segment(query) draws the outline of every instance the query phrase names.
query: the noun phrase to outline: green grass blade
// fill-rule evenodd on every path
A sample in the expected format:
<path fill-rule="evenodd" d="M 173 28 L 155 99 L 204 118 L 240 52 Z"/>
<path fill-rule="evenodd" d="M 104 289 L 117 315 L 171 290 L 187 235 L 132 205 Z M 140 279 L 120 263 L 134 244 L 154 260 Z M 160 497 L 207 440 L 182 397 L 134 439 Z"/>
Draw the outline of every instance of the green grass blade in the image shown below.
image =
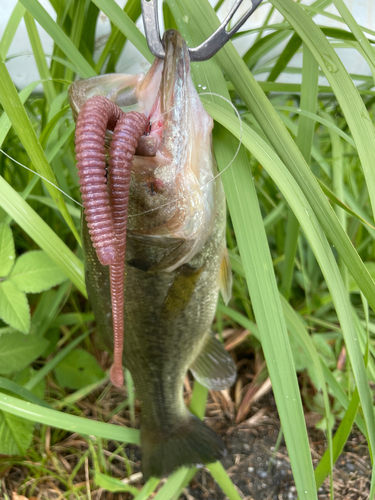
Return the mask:
<path fill-rule="evenodd" d="M 360 27 L 357 23 L 349 10 L 345 4 L 342 0 L 332 0 L 332 2 L 335 6 L 347 25 L 362 49 L 369 63 L 373 76 L 375 85 L 375 53 L 374 49 L 371 45 L 370 41 L 365 37 Z"/>
<path fill-rule="evenodd" d="M 282 53 L 278 58 L 276 63 L 273 67 L 267 79 L 268 82 L 274 82 L 283 71 L 286 67 L 292 58 L 296 53 L 302 45 L 302 41 L 300 37 L 295 33 L 294 33 Z"/>
<path fill-rule="evenodd" d="M 96 75 L 95 71 L 77 49 L 73 43 L 37 0 L 20 0 L 20 2 L 51 37 L 57 45 L 70 60 L 77 69 L 78 74 L 83 78 L 88 78 Z"/>
<path fill-rule="evenodd" d="M 71 415 L 51 409 L 36 405 L 30 402 L 21 400 L 12 396 L 6 395 L 0 393 L 0 410 L 25 419 L 38 423 L 69 431 L 74 433 L 77 432 L 83 435 L 92 435 L 106 439 L 110 439 L 126 443 L 139 444 L 139 430 L 131 429 L 117 425 L 109 424 Z"/>
<path fill-rule="evenodd" d="M 33 18 L 29 12 L 25 12 L 24 18 L 29 38 L 31 44 L 35 59 L 38 69 L 41 80 L 42 78 L 45 96 L 50 107 L 52 103 L 56 96 L 55 90 L 48 67 L 46 61 L 43 48 L 40 39 L 35 23 Z"/>
<path fill-rule="evenodd" d="M 231 500 L 242 500 L 231 480 L 230 479 L 221 462 L 215 462 L 207 465 L 208 470 L 210 471 L 212 475 L 227 497 Z"/>
<path fill-rule="evenodd" d="M 318 81 L 318 66 L 309 49 L 304 44 L 303 52 L 302 83 L 300 105 L 301 109 L 309 113 L 315 113 L 317 105 Z M 289 209 L 286 233 L 284 252 L 285 257 L 284 261 L 281 290 L 284 296 L 288 299 L 290 295 L 290 291 L 292 280 L 299 230 L 299 225 L 295 215 Z M 303 115 L 299 119 L 296 143 L 308 165 L 309 165 L 314 133 L 314 121 Z"/>
<path fill-rule="evenodd" d="M 103 50 L 95 67 L 98 73 L 102 71 L 104 63 L 108 58 L 108 62 L 106 70 L 106 73 L 115 72 L 116 65 L 124 47 L 127 38 L 117 27 L 112 25 L 112 32 Z M 123 9 L 130 19 L 135 23 L 141 14 L 141 6 L 139 0 L 128 0 Z"/>
<path fill-rule="evenodd" d="M 369 231 L 372 236 L 375 237 L 375 227 L 370 224 L 361 214 L 353 210 L 342 202 L 323 182 L 318 179 L 319 184 L 323 191 L 330 200 L 339 207 L 344 210 L 349 214 L 358 219 Z M 345 198 L 348 196 L 348 193 L 345 193 Z M 359 207 L 356 208 L 359 210 Z M 345 188 L 344 191 L 345 192 Z"/>
<path fill-rule="evenodd" d="M 61 349 L 56 356 L 47 363 L 25 384 L 25 388 L 31 390 L 41 382 L 61 361 L 90 334 L 90 330 L 86 330 L 85 332 L 75 339 L 62 349 Z"/>
<path fill-rule="evenodd" d="M 160 481 L 159 479 L 151 477 L 143 487 L 139 495 L 136 496 L 134 500 L 148 500 L 151 496 L 151 495 L 158 485 Z"/>
<path fill-rule="evenodd" d="M 375 157 L 373 153 L 375 149 L 375 130 L 364 103 L 341 61 L 329 42 L 320 30 L 303 10 L 301 6 L 292 0 L 272 0 L 272 3 L 293 27 L 310 49 L 330 84 L 340 104 L 356 144 L 367 184 L 373 210 L 375 215 Z"/>
<path fill-rule="evenodd" d="M 14 8 L 6 26 L 0 41 L 0 58 L 6 59 L 7 54 L 16 32 L 23 16 L 25 12 L 25 8 L 18 2 L 17 2 Z"/>
<path fill-rule="evenodd" d="M 128 15 L 118 6 L 114 0 L 93 0 L 94 3 L 108 16 L 111 21 L 133 44 L 146 59 L 150 62 L 154 61 L 154 57 L 149 50 L 144 36 L 138 29 Z"/>
<path fill-rule="evenodd" d="M 265 92 L 278 92 L 297 93 L 301 92 L 301 84 L 285 83 L 263 82 L 259 81 L 257 83 L 259 87 Z M 375 96 L 375 91 L 369 90 L 364 90 L 360 88 L 356 90 L 360 95 L 365 96 Z M 332 93 L 332 88 L 328 85 L 319 85 L 318 90 L 319 93 Z M 228 85 L 230 89 L 231 88 L 229 83 Z M 264 73 L 264 70 L 260 71 Z"/>
<path fill-rule="evenodd" d="M 309 119 L 310 123 L 314 124 L 315 121 L 327 127 L 327 129 L 332 130 L 348 142 L 351 146 L 355 147 L 355 144 L 352 138 L 337 126 L 330 119 L 324 118 L 315 113 L 307 111 L 304 109 L 296 108 L 292 106 L 275 106 L 275 110 L 285 111 L 289 111 L 293 113 L 297 114 Z"/>
<path fill-rule="evenodd" d="M 357 388 L 353 394 L 353 395 L 349 406 L 337 430 L 333 439 L 333 463 L 335 463 L 342 451 L 344 446 L 348 439 L 354 423 L 359 404 L 359 398 Z M 331 469 L 330 462 L 330 457 L 327 449 L 315 470 L 315 476 L 317 489 L 321 486 Z"/>
<path fill-rule="evenodd" d="M 86 295 L 83 266 L 81 262 L 57 235 L 15 190 L 0 176 L 0 205 L 17 223 L 52 259 L 71 280 L 84 295 Z"/>
<path fill-rule="evenodd" d="M 153 500 L 169 500 L 177 493 L 175 492 L 180 491 L 181 485 L 185 483 L 185 478 L 189 468 L 181 467 L 169 477 L 166 483 L 158 492 L 155 496 Z"/>
<path fill-rule="evenodd" d="M 67 224 L 75 236 L 78 242 L 80 242 L 80 237 L 65 204 L 62 194 L 54 185 L 57 185 L 57 181 L 41 146 L 24 107 L 23 106 L 15 87 L 11 79 L 4 62 L 0 60 L 0 101 L 12 124 L 16 132 L 25 148 L 38 173 L 51 182 L 46 184 L 46 187 L 59 209 Z"/>
<path fill-rule="evenodd" d="M 251 46 L 244 56 L 243 59 L 247 66 L 252 70 L 257 63 L 261 58 L 266 56 L 272 51 L 290 35 L 291 31 L 289 30 L 284 32 L 280 31 L 276 31 L 272 33 L 266 35 Z"/>
<path fill-rule="evenodd" d="M 196 381 L 194 383 L 194 387 L 192 396 L 189 409 L 194 414 L 199 418 L 203 419 L 205 411 L 205 407 L 208 395 L 208 389 L 203 386 Z"/>
<path fill-rule="evenodd" d="M 344 21 L 341 17 L 331 13 L 324 10 L 324 8 L 317 8 L 316 6 L 312 5 L 304 5 L 304 10 L 309 11 L 314 14 L 318 14 L 329 19 L 331 19 L 340 23 L 344 23 Z M 359 25 L 359 28 L 365 33 L 367 33 L 375 37 L 375 31 L 361 25 Z"/>
<path fill-rule="evenodd" d="M 7 379 L 3 377 L 0 377 L 0 389 L 13 393 L 27 401 L 29 401 L 35 404 L 48 408 L 51 406 L 27 389 L 11 380 Z"/>
<path fill-rule="evenodd" d="M 6 113 L 3 113 L 0 118 L 0 147 L 1 147 L 12 125 Z M 38 81 L 30 84 L 20 91 L 19 98 L 22 104 L 26 103 L 25 102 L 36 87 L 40 82 Z"/>

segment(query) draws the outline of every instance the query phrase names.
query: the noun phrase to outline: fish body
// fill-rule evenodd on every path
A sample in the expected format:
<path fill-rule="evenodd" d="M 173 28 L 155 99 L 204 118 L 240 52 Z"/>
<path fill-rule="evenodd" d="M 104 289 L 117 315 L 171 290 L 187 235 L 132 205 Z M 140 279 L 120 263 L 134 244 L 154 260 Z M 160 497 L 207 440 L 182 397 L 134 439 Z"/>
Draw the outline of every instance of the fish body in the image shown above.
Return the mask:
<path fill-rule="evenodd" d="M 183 401 L 183 381 L 189 368 L 203 385 L 218 390 L 229 386 L 234 382 L 235 370 L 233 362 L 220 343 L 212 336 L 210 327 L 213 320 L 220 286 L 228 291 L 230 284 L 225 242 L 225 198 L 220 178 L 215 177 L 217 173 L 213 156 L 211 133 L 213 122 L 202 106 L 191 79 L 189 58 L 185 42 L 177 31 L 169 30 L 164 37 L 166 60 L 156 60 L 145 77 L 125 77 L 121 84 L 115 77 L 111 88 L 109 75 L 99 77 L 83 90 L 70 92 L 73 110 L 79 111 L 80 103 L 91 93 L 102 93 L 118 103 L 125 95 L 125 103 L 136 101 L 138 110 L 150 119 L 150 128 L 139 142 L 133 165 L 130 187 L 128 224 L 125 262 L 124 343 L 123 363 L 131 372 L 141 406 L 142 469 L 145 478 L 152 476 L 161 477 L 182 465 L 212 462 L 222 457 L 225 449 L 216 434 L 190 413 Z M 113 349 L 110 284 L 108 267 L 100 264 L 91 241 L 84 216 L 82 224 L 87 289 L 96 319 L 98 333 L 108 349 Z"/>

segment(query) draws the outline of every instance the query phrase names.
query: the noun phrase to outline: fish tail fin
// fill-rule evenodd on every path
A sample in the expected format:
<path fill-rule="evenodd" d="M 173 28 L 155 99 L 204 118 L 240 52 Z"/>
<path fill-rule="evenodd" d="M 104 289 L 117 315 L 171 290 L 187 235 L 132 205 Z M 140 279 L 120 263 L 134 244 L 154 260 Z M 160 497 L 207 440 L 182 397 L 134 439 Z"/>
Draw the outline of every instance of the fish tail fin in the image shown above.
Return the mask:
<path fill-rule="evenodd" d="M 156 430 L 151 431 L 141 428 L 142 456 L 142 470 L 144 479 L 147 480 L 150 476 L 157 477 L 161 477 L 169 474 L 180 466 L 211 463 L 224 457 L 226 453 L 225 448 L 221 440 L 214 431 L 208 427 L 194 415 L 189 414 L 180 426 L 174 429 L 166 435 Z"/>

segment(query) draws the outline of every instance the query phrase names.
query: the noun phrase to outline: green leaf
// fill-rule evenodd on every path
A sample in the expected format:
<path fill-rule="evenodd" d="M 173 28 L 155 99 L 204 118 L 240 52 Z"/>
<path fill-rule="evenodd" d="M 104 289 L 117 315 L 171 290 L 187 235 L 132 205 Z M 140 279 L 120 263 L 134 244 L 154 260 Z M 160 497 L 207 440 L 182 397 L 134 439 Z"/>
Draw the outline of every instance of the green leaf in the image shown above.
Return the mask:
<path fill-rule="evenodd" d="M 138 495 L 139 491 L 136 487 L 129 485 L 116 478 L 111 477 L 106 475 L 99 472 L 95 472 L 94 480 L 96 485 L 102 488 L 107 491 L 112 492 L 128 492 L 134 496 Z"/>
<path fill-rule="evenodd" d="M 11 326 L 24 333 L 28 333 L 30 328 L 30 312 L 28 302 L 25 293 L 19 290 L 14 284 L 8 280 L 0 283 L 0 318 L 2 319 Z M 2 368 L 0 366 L 0 374 Z"/>
<path fill-rule="evenodd" d="M 31 251 L 24 254 L 18 258 L 9 279 L 19 290 L 28 293 L 38 293 L 49 289 L 61 283 L 67 279 L 67 277 L 56 264 L 45 252 L 40 250 L 41 251 Z"/>
<path fill-rule="evenodd" d="M 81 349 L 77 349 L 69 354 L 56 366 L 55 371 L 56 377 L 59 383 L 64 387 L 72 389 L 80 389 L 103 378 L 105 373 L 100 368 L 95 358 L 89 353 Z"/>
<path fill-rule="evenodd" d="M 25 419 L 12 415 L 8 413 L 0 412 L 0 454 L 9 455 L 25 455 L 31 443 L 33 434 L 34 422 L 25 420 Z"/>
<path fill-rule="evenodd" d="M 12 232 L 8 224 L 2 223 L 0 225 L 0 277 L 6 277 L 11 271 L 14 264 L 15 256 L 15 250 L 13 237 Z"/>
<path fill-rule="evenodd" d="M 33 336 L 26 336 L 18 332 L 13 334 L 2 335 L 0 338 L 0 374 L 5 375 L 21 370 L 24 368 L 41 355 L 42 355 L 48 346 L 49 342 L 47 340 Z"/>

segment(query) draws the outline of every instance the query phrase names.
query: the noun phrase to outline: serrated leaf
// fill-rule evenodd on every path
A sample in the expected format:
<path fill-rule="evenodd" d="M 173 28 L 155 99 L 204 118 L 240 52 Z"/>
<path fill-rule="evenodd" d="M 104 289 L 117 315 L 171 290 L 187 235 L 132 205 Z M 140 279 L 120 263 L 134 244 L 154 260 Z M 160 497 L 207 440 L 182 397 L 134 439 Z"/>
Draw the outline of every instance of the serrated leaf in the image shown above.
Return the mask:
<path fill-rule="evenodd" d="M 27 252 L 18 258 L 9 278 L 10 281 L 21 291 L 28 293 L 38 293 L 49 289 L 61 283 L 67 279 L 67 277 L 48 255 L 44 251 L 38 250 Z"/>
<path fill-rule="evenodd" d="M 55 370 L 56 377 L 59 383 L 64 387 L 72 389 L 79 389 L 84 387 L 101 379 L 104 375 L 104 373 L 99 366 L 95 358 L 89 353 L 81 349 L 76 349 L 76 350 L 68 354 L 58 365 Z"/>
<path fill-rule="evenodd" d="M 112 492 L 128 492 L 135 496 L 139 495 L 139 490 L 135 487 L 128 484 L 124 483 L 120 480 L 116 478 L 111 477 L 99 472 L 95 472 L 95 484 L 100 487 L 107 491 Z"/>
<path fill-rule="evenodd" d="M 25 293 L 19 290 L 9 279 L 0 283 L 0 318 L 14 328 L 26 334 L 30 331 L 30 314 L 29 305 Z"/>
<path fill-rule="evenodd" d="M 35 336 L 26 336 L 18 332 L 13 334 L 3 335 L 0 338 L 0 374 L 5 375 L 21 370 L 44 353 L 49 344 L 47 340 L 43 338 L 39 338 Z"/>
<path fill-rule="evenodd" d="M 13 237 L 12 232 L 9 225 L 1 222 L 0 227 L 0 277 L 5 277 L 9 274 L 13 267 L 15 260 L 15 250 Z"/>
<path fill-rule="evenodd" d="M 9 455 L 25 455 L 31 443 L 33 434 L 34 422 L 25 420 L 25 419 L 15 416 L 9 413 L 0 412 L 0 454 Z"/>

